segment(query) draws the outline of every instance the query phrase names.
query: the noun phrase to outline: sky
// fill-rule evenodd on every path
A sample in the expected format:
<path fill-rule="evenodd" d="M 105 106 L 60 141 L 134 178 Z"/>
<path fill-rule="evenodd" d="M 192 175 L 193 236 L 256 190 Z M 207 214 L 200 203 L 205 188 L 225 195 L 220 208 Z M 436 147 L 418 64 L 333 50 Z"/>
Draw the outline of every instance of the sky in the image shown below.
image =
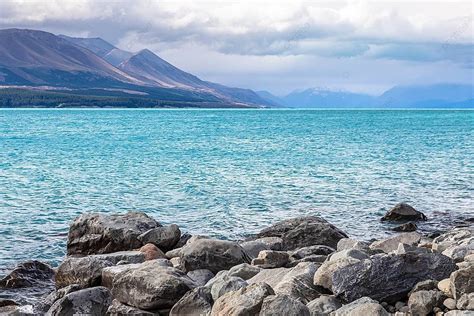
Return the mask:
<path fill-rule="evenodd" d="M 278 1 L 206 1 L 108 0 L 0 0 L 0 28 L 27 28 L 80 37 L 100 37 L 122 49 L 133 52 L 148 48 L 174 65 L 203 79 L 233 86 L 269 91 L 277 95 L 283 95 L 292 91 L 315 87 L 366 93 L 376 95 L 396 85 L 428 84 L 444 82 L 474 84 L 474 1 L 300 1 L 296 0 Z"/>

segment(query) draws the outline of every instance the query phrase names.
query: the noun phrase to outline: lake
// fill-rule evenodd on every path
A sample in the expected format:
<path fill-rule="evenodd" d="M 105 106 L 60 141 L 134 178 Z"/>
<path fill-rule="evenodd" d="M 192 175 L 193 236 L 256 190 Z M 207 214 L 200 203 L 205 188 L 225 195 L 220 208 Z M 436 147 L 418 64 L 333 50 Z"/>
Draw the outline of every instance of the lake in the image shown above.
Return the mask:
<path fill-rule="evenodd" d="M 33 110 L 0 110 L 0 272 L 20 261 L 35 258 L 57 264 L 64 255 L 69 222 L 82 212 L 124 212 L 128 210 L 143 210 L 164 224 L 177 223 L 184 231 L 229 239 L 241 238 L 281 219 L 307 214 L 320 215 L 354 237 L 369 239 L 388 234 L 387 227 L 378 220 L 395 203 L 406 201 L 432 219 L 426 224 L 434 227 L 445 224 L 450 216 L 474 216 L 474 111 L 464 110 L 137 110 L 91 110 L 81 109 Z"/>

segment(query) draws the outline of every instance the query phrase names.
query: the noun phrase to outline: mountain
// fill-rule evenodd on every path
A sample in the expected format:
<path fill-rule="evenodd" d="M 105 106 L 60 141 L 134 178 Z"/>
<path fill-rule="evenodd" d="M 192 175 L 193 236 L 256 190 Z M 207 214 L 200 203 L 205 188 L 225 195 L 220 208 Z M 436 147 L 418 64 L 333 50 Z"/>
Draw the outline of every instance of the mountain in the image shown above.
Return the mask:
<path fill-rule="evenodd" d="M 285 106 L 285 103 L 280 97 L 276 96 L 269 92 L 264 90 L 259 90 L 261 91 L 256 91 L 257 95 L 271 103 L 276 107 L 280 107 Z"/>
<path fill-rule="evenodd" d="M 322 108 L 349 108 L 372 107 L 374 104 L 374 97 L 364 94 L 340 91 L 334 91 L 317 88 L 313 88 L 300 91 L 295 91 L 282 98 L 284 105 L 291 107 L 304 107 L 309 108 L 313 107 Z"/>

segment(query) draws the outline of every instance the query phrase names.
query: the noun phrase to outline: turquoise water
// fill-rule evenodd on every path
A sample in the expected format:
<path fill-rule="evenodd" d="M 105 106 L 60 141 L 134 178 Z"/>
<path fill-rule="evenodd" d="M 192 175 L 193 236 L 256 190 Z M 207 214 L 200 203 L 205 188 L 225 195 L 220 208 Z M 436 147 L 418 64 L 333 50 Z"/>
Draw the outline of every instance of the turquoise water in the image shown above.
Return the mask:
<path fill-rule="evenodd" d="M 368 239 L 386 234 L 388 230 L 377 220 L 388 208 L 401 201 L 406 201 L 433 218 L 429 225 L 435 226 L 447 221 L 445 216 L 438 213 L 473 215 L 474 173 L 474 111 L 355 110 L 0 110 L 0 270 L 20 261 L 35 257 L 56 264 L 64 255 L 68 223 L 82 212 L 123 212 L 129 210 L 145 211 L 163 223 L 176 223 L 191 233 L 207 234 L 223 238 L 239 238 L 279 219 L 306 214 L 321 215 L 355 237 Z"/>

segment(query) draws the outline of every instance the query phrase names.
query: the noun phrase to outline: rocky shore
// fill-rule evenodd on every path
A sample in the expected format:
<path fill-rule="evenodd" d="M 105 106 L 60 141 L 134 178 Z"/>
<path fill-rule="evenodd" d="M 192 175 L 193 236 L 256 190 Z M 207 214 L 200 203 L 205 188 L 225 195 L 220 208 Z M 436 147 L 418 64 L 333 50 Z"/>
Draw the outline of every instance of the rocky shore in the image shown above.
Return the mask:
<path fill-rule="evenodd" d="M 276 223 L 244 241 L 226 241 L 182 233 L 177 225 L 164 226 L 144 213 L 134 212 L 123 214 L 82 214 L 71 223 L 68 236 L 67 255 L 61 264 L 55 269 L 40 261 L 28 261 L 19 265 L 0 281 L 0 315 L 290 315 L 401 315 L 474 315 L 474 226 L 456 227 L 437 236 L 424 236 L 417 232 L 417 221 L 426 221 L 426 216 L 406 204 L 398 204 L 380 220 L 397 222 L 396 235 L 369 243 L 352 239 L 343 231 L 321 218 L 314 216 L 294 218 Z"/>

